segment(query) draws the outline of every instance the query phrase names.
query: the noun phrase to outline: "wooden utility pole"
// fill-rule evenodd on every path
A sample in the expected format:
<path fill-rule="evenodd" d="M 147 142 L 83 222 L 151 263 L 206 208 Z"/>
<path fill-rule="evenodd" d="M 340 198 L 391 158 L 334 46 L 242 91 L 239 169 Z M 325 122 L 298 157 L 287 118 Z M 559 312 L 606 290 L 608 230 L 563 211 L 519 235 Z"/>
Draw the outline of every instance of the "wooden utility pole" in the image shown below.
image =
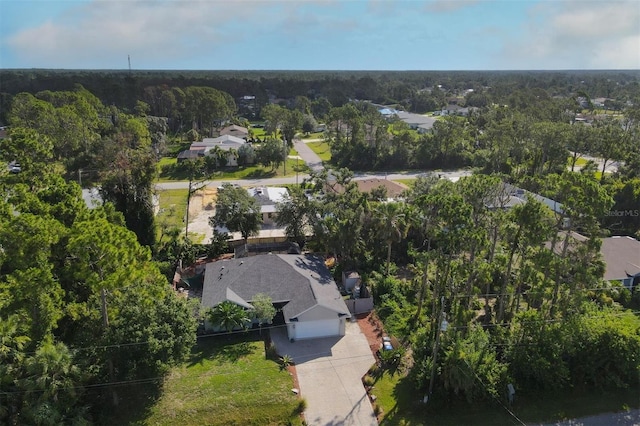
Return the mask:
<path fill-rule="evenodd" d="M 283 135 L 283 142 L 284 154 L 283 160 L 284 166 L 284 174 L 286 177 L 286 164 L 288 151 L 287 149 L 288 147 L 286 138 Z"/>

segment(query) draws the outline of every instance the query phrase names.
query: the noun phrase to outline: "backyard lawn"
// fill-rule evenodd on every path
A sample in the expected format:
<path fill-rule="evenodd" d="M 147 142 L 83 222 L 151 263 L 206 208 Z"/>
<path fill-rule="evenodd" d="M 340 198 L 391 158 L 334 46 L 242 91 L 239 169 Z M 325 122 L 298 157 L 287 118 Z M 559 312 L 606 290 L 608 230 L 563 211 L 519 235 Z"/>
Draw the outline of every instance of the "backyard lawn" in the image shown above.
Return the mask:
<path fill-rule="evenodd" d="M 135 413 L 135 404 L 126 404 L 130 410 L 124 418 L 121 414 L 109 420 L 119 424 L 158 425 L 280 425 L 285 424 L 302 425 L 298 412 L 299 399 L 292 393 L 293 381 L 287 370 L 281 370 L 277 362 L 265 359 L 264 343 L 255 335 L 242 335 L 234 338 L 218 337 L 201 338 L 194 350 L 191 359 L 183 365 L 173 368 L 164 383 L 156 400 L 147 400 L 147 407 L 139 406 Z"/>

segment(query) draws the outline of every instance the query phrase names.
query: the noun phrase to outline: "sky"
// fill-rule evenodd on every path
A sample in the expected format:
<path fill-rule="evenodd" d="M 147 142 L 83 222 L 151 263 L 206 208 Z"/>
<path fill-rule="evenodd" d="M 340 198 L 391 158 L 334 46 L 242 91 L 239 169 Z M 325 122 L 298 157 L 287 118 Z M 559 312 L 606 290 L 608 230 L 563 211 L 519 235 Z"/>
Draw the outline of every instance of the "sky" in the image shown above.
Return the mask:
<path fill-rule="evenodd" d="M 109 69 L 127 69 L 129 56 L 132 69 L 204 70 L 515 70 L 640 69 L 640 0 L 294 0 L 0 0 L 0 68 Z"/>

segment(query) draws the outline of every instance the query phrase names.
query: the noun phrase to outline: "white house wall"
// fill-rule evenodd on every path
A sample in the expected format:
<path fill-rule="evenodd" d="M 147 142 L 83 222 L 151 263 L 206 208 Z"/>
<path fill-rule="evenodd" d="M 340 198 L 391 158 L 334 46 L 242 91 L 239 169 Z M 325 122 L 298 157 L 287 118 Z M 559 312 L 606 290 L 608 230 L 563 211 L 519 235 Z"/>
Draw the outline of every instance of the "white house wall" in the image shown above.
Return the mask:
<path fill-rule="evenodd" d="M 341 319 L 337 318 L 331 319 L 292 322 L 288 324 L 288 334 L 290 339 L 298 340 L 327 337 L 340 336 L 345 334 L 345 322 L 344 318 Z"/>

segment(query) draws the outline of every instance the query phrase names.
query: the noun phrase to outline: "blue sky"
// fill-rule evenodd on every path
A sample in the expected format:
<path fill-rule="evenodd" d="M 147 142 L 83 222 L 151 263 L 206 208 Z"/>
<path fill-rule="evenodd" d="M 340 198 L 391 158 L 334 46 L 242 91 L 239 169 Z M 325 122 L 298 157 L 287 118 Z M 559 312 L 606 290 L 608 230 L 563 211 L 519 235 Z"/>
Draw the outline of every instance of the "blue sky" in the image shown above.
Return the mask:
<path fill-rule="evenodd" d="M 255 0 L 0 0 L 0 68 L 126 69 L 129 54 L 133 69 L 194 69 L 215 70 L 274 69 L 297 70 L 504 70 L 549 69 L 640 69 L 640 1 L 548 0 Z"/>

